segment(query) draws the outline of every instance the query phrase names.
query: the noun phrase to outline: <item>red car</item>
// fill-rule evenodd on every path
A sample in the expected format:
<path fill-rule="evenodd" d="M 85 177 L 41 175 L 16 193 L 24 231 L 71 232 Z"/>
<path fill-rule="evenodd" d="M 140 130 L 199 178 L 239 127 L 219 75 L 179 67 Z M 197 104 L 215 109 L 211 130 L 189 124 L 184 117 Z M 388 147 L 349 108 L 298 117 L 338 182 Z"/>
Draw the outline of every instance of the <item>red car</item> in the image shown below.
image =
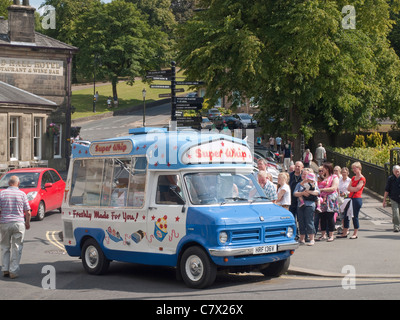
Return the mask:
<path fill-rule="evenodd" d="M 14 175 L 19 177 L 20 181 L 20 190 L 24 191 L 27 195 L 32 212 L 32 217 L 34 217 L 38 220 L 43 220 L 46 212 L 61 208 L 65 187 L 65 183 L 57 171 L 51 168 L 26 168 L 22 169 L 15 169 L 8 172 L 0 178 L 0 193 L 2 189 L 8 188 L 8 182 L 10 177 Z"/>

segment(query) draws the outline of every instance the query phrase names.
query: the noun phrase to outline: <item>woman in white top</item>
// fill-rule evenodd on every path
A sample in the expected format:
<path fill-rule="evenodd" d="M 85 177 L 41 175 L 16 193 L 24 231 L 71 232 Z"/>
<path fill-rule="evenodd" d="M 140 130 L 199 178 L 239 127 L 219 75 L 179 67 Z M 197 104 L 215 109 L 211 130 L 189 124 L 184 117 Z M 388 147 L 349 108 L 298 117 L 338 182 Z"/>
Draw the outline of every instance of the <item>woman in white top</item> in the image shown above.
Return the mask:
<path fill-rule="evenodd" d="M 341 176 L 339 180 L 338 194 L 339 194 L 338 201 L 339 209 L 343 203 L 345 199 L 348 195 L 350 193 L 347 189 L 351 181 L 352 180 L 348 177 L 349 173 L 349 169 L 347 167 L 343 167 L 341 170 Z M 343 226 L 343 221 L 344 221 L 342 212 L 339 213 L 341 213 L 340 217 L 342 221 L 342 228 Z M 341 233 L 339 229 L 338 228 L 338 233 Z"/>
<path fill-rule="evenodd" d="M 348 186 L 351 181 L 351 180 L 348 175 L 349 175 L 349 170 L 347 167 L 343 167 L 341 170 L 341 177 L 339 181 L 339 186 L 338 188 L 339 196 L 343 198 L 346 197 L 349 193 L 348 189 L 347 191 Z"/>
<path fill-rule="evenodd" d="M 278 198 L 276 202 L 279 205 L 287 209 L 289 209 L 289 207 L 291 203 L 291 192 L 290 188 L 288 184 L 289 180 L 289 174 L 286 172 L 281 172 L 278 176 L 278 189 L 277 194 L 278 192 Z"/>

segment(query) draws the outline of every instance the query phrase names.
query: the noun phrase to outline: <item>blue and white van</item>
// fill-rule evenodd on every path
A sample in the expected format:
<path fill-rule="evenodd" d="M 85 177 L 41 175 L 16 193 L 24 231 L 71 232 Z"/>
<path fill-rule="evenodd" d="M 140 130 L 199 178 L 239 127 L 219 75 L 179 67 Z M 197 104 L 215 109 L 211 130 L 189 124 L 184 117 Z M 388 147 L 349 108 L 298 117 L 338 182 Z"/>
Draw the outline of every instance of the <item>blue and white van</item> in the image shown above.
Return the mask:
<path fill-rule="evenodd" d="M 62 208 L 64 243 L 69 256 L 82 257 L 84 267 L 89 274 L 104 274 L 112 260 L 144 264 L 175 267 L 187 286 L 195 288 L 203 288 L 212 285 L 218 271 L 240 272 L 257 270 L 268 276 L 278 276 L 288 269 L 290 257 L 298 246 L 294 238 L 296 231 L 295 220 L 290 212 L 268 201 L 253 174 L 253 159 L 251 151 L 245 141 L 220 134 L 183 131 L 169 132 L 165 129 L 140 128 L 130 130 L 128 136 L 93 142 L 89 145 L 73 144 L 71 160 Z"/>

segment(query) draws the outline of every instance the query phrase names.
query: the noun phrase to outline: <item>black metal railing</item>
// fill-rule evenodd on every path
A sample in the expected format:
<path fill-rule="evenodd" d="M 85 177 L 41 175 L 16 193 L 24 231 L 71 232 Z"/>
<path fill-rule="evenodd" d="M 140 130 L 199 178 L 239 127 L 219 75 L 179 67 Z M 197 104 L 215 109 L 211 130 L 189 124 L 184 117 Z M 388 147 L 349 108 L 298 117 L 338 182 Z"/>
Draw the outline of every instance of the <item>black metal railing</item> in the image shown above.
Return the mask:
<path fill-rule="evenodd" d="M 350 173 L 350 178 L 354 175 L 351 169 L 351 164 L 357 161 L 361 163 L 362 167 L 362 173 L 366 179 L 366 187 L 370 190 L 378 194 L 383 196 L 388 176 L 391 174 L 390 170 L 390 165 L 388 162 L 384 167 L 354 158 L 336 152 L 326 147 L 327 156 L 327 160 L 333 163 L 334 166 L 347 167 Z"/>

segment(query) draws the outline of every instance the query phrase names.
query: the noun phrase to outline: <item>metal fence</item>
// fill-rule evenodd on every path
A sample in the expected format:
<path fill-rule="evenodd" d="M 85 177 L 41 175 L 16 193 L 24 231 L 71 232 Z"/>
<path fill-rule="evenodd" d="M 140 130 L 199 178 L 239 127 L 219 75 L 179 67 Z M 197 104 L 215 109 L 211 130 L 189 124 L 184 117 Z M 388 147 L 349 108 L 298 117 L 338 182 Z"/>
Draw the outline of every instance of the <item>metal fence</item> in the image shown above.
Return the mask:
<path fill-rule="evenodd" d="M 390 174 L 390 164 L 388 163 L 383 167 L 357 159 L 347 156 L 341 154 L 333 151 L 327 148 L 326 150 L 327 154 L 327 160 L 333 163 L 334 166 L 347 167 L 350 173 L 350 178 L 354 175 L 351 169 L 351 164 L 357 161 L 361 163 L 362 167 L 362 173 L 366 179 L 366 187 L 371 190 L 378 194 L 383 196 L 386 184 L 387 179 Z"/>

